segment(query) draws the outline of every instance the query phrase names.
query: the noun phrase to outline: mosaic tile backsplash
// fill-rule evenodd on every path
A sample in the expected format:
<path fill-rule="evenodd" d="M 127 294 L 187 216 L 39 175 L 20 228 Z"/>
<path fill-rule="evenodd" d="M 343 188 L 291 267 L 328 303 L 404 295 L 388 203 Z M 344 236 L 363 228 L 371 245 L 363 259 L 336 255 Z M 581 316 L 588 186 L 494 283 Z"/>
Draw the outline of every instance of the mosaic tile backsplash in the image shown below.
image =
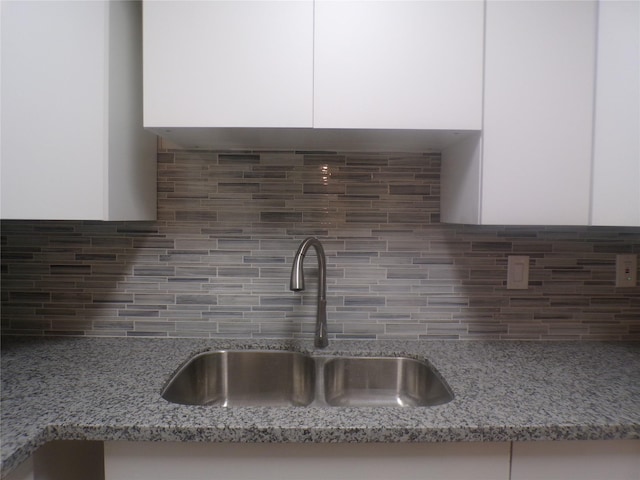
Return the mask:
<path fill-rule="evenodd" d="M 614 280 L 616 253 L 640 253 L 640 228 L 540 227 L 484 227 L 439 224 L 440 154 L 353 154 L 310 152 L 227 152 L 165 151 L 158 155 L 159 212 L 157 222 L 2 221 L 2 334 L 185 337 L 277 338 L 312 338 L 316 306 L 316 260 L 312 249 L 305 260 L 306 291 L 297 293 L 289 290 L 290 267 L 298 244 L 309 235 L 321 239 L 327 256 L 329 338 L 370 339 L 519 339 L 640 340 L 640 288 L 615 288 Z M 530 255 L 530 289 L 506 290 L 506 271 L 508 255 Z"/>

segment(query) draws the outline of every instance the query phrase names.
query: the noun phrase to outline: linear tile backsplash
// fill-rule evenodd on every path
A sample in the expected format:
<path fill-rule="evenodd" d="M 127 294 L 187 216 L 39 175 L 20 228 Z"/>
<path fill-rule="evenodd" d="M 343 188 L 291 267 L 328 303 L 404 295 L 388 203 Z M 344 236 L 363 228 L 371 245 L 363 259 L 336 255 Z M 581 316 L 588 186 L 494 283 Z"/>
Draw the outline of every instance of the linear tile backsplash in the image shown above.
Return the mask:
<path fill-rule="evenodd" d="M 534 227 L 483 227 L 439 224 L 439 154 L 352 154 L 312 152 L 225 152 L 165 151 L 158 155 L 159 214 L 157 222 L 2 221 L 2 333 L 7 334 L 68 335 L 312 338 L 316 305 L 316 260 L 312 249 L 305 262 L 307 290 L 296 294 L 288 289 L 291 261 L 300 242 L 307 236 L 317 236 L 325 247 L 328 266 L 328 315 L 330 338 L 393 339 L 532 339 L 619 340 L 640 339 L 640 287 L 623 289 L 614 287 L 615 253 L 640 253 L 640 228 Z M 508 255 L 530 255 L 530 289 L 506 290 L 506 268 Z"/>

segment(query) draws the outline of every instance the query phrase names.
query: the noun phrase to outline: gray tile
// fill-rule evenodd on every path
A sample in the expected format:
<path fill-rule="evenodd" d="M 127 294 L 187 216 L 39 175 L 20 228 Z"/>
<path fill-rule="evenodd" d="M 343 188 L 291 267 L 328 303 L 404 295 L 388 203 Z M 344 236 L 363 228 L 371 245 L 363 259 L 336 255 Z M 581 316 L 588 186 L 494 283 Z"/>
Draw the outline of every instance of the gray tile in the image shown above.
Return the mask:
<path fill-rule="evenodd" d="M 316 304 L 315 257 L 305 263 L 307 290 L 297 295 L 287 289 L 293 254 L 303 238 L 312 235 L 321 238 L 327 255 L 330 333 L 341 338 L 555 339 L 604 340 L 640 339 L 640 289 L 616 289 L 613 283 L 616 253 L 640 252 L 640 228 L 459 226 L 438 224 L 440 154 L 293 152 L 239 152 L 174 151 L 158 153 L 158 222 L 2 221 L 2 333 L 124 335 L 238 338 L 311 338 Z M 509 254 L 531 255 L 530 290 L 506 291 L 506 263 Z"/>

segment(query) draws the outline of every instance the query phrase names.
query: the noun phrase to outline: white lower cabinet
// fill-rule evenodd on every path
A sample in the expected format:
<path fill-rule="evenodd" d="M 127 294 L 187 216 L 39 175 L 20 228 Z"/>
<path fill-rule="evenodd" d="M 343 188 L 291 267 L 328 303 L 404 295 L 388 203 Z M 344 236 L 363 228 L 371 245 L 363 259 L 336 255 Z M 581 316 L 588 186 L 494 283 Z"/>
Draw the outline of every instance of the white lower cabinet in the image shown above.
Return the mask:
<path fill-rule="evenodd" d="M 243 480 L 247 479 L 276 480 L 300 479 L 309 480 L 323 480 L 330 478 L 356 480 L 363 479 L 370 480 L 396 478 L 407 480 L 483 480 L 560 480 L 638 480 L 640 476 L 640 440 L 604 440 L 600 441 L 495 442 L 364 444 L 254 444 L 143 442 L 105 442 L 105 480 L 143 480 L 208 479 Z"/>
<path fill-rule="evenodd" d="M 481 442 L 444 443 L 298 444 L 187 443 L 175 442 L 103 442 L 63 441 L 48 443 L 9 474 L 3 480 L 197 480 L 201 479 L 214 480 L 287 480 L 291 479 L 322 480 L 329 478 L 356 480 L 362 479 L 445 480 L 638 480 L 640 476 L 640 440 L 601 440 L 595 441 Z"/>
<path fill-rule="evenodd" d="M 525 442 L 514 442 L 512 453 L 511 480 L 548 480 L 552 479 L 573 480 L 635 480 L 640 479 L 640 441 L 626 440 L 605 440 L 599 441 Z"/>
<path fill-rule="evenodd" d="M 274 480 L 302 479 L 307 480 L 343 479 L 356 480 L 396 479 L 445 480 L 507 480 L 509 476 L 509 443 L 431 443 L 401 444 L 274 444 L 146 443 L 105 442 L 105 480 L 173 480 L 177 479 Z"/>

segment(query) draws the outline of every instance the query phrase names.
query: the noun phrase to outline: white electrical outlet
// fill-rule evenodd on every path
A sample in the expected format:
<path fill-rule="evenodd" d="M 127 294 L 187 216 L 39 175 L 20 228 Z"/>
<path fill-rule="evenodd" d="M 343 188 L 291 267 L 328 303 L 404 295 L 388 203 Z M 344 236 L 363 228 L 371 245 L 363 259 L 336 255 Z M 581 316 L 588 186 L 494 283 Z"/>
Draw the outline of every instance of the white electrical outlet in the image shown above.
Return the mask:
<path fill-rule="evenodd" d="M 508 259 L 507 285 L 507 289 L 528 289 L 529 273 L 529 256 L 509 256 Z"/>
<path fill-rule="evenodd" d="M 616 257 L 616 287 L 635 287 L 637 284 L 637 255 L 633 254 L 618 254 Z"/>

